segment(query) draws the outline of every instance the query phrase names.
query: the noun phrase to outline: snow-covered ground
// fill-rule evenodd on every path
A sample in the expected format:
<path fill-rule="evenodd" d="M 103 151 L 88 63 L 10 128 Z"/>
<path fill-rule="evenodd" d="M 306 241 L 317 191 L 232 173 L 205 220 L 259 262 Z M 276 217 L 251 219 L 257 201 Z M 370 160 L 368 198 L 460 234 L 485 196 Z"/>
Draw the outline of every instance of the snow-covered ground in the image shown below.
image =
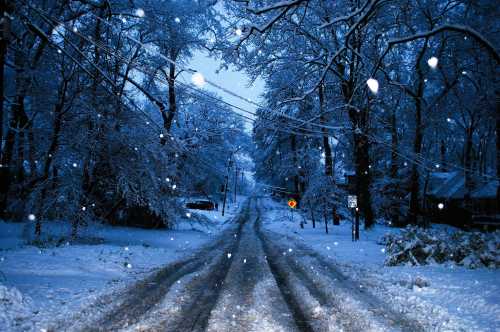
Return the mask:
<path fill-rule="evenodd" d="M 312 229 L 312 223 L 309 219 L 302 230 L 300 226 L 300 220 L 304 220 L 299 214 L 294 213 L 293 220 L 290 212 L 285 203 L 266 201 L 264 228 L 303 241 L 305 245 L 337 263 L 343 272 L 361 287 L 366 287 L 398 310 L 407 311 L 410 317 L 420 320 L 434 320 L 437 331 L 455 330 L 476 331 L 500 331 L 500 270 L 483 268 L 473 270 L 453 265 L 412 266 L 389 267 L 384 265 L 386 255 L 384 246 L 376 242 L 385 234 L 399 230 L 378 224 L 373 230 L 366 231 L 361 227 L 359 242 L 351 242 L 351 221 L 343 220 L 339 226 L 328 225 L 330 234 L 325 234 L 325 226 L 321 218 L 316 224 L 316 228 Z"/>
<path fill-rule="evenodd" d="M 178 259 L 211 240 L 225 227 L 227 223 L 238 211 L 244 198 L 239 196 L 238 204 L 231 204 L 223 218 L 218 211 L 190 211 L 189 219 L 186 215 L 174 230 L 149 230 L 134 228 L 93 225 L 83 230 L 83 239 L 74 243 L 63 243 L 58 246 L 53 245 L 42 248 L 26 244 L 26 224 L 0 222 L 0 331 L 34 330 L 40 331 L 46 328 L 50 322 L 63 319 L 89 305 L 99 297 L 116 291 L 143 277 L 161 266 Z M 70 232 L 68 223 L 53 223 L 44 224 L 44 230 L 54 235 L 64 235 Z"/>

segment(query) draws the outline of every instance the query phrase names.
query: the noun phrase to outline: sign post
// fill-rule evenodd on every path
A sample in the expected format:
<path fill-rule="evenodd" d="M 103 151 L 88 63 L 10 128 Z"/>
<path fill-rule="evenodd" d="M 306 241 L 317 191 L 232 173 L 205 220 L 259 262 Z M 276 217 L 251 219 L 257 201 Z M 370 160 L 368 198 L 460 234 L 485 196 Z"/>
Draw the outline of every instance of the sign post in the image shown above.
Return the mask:
<path fill-rule="evenodd" d="M 294 198 L 290 198 L 287 203 L 288 205 L 291 209 L 291 217 L 293 223 L 293 214 L 294 208 L 295 210 L 297 206 L 297 202 Z"/>
<path fill-rule="evenodd" d="M 355 211 L 355 219 L 353 223 L 352 224 L 352 241 L 356 241 L 359 240 L 359 210 L 357 202 L 357 196 L 355 195 L 348 195 L 348 208 L 356 210 Z"/>

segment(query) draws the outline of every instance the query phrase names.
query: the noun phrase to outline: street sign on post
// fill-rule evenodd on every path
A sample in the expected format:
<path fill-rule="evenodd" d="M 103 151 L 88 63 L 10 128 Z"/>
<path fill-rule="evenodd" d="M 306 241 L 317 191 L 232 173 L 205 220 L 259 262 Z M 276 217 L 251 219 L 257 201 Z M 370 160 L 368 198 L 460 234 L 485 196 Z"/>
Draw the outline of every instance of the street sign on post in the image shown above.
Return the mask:
<path fill-rule="evenodd" d="M 355 211 L 355 219 L 352 225 L 352 241 L 355 241 L 359 240 L 359 210 L 357 202 L 357 196 L 355 195 L 348 195 L 348 208 L 356 210 Z"/>
<path fill-rule="evenodd" d="M 348 208 L 357 208 L 357 196 L 355 195 L 348 195 Z"/>

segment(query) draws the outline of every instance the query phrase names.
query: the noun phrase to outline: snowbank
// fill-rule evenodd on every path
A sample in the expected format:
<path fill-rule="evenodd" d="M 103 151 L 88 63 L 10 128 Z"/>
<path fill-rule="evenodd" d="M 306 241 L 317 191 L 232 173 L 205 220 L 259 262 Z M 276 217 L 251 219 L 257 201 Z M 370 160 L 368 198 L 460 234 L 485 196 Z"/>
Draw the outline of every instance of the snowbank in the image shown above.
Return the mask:
<path fill-rule="evenodd" d="M 20 291 L 12 287 L 7 287 L 0 283 L 0 331 L 26 330 L 32 328 L 32 326 L 29 322 L 32 313 L 31 302 L 29 298 L 23 296 Z"/>
<path fill-rule="evenodd" d="M 439 230 L 435 228 L 425 229 L 413 226 L 409 226 L 397 234 L 391 233 L 383 237 L 382 242 L 385 243 L 388 256 L 385 262 L 390 266 L 409 264 L 412 265 L 419 265 L 440 264 L 448 262 L 453 262 L 458 265 L 473 269 L 481 267 L 497 268 L 500 267 L 500 232 L 490 233 L 468 232 L 457 230 Z"/>

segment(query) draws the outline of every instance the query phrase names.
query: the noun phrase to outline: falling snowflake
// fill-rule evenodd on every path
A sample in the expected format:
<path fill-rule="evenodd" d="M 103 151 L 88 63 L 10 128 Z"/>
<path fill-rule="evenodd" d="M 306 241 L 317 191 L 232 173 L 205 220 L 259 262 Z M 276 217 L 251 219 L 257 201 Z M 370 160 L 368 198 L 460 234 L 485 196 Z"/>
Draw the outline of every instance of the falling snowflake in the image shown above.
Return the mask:
<path fill-rule="evenodd" d="M 427 61 L 428 64 L 430 68 L 434 69 L 436 68 L 438 64 L 438 60 L 437 58 L 433 56 L 434 57 L 429 58 Z"/>
<path fill-rule="evenodd" d="M 232 255 L 231 253 L 227 253 L 227 258 L 230 259 Z"/>
<path fill-rule="evenodd" d="M 36 218 L 34 214 L 30 214 L 29 213 L 28 218 L 30 221 L 34 221 Z"/>
<path fill-rule="evenodd" d="M 177 23 L 180 23 L 181 21 L 179 17 L 177 17 L 173 20 Z"/>
<path fill-rule="evenodd" d="M 202 73 L 198 72 L 197 72 L 193 74 L 191 78 L 192 83 L 198 87 L 202 87 L 206 84 L 205 79 Z"/>
<path fill-rule="evenodd" d="M 145 15 L 145 13 L 143 9 L 142 8 L 138 8 L 135 13 L 137 13 L 135 14 L 139 17 L 144 17 Z"/>
<path fill-rule="evenodd" d="M 379 84 L 377 80 L 373 78 L 371 78 L 367 80 L 366 83 L 371 92 L 375 94 L 377 93 L 379 88 Z"/>

